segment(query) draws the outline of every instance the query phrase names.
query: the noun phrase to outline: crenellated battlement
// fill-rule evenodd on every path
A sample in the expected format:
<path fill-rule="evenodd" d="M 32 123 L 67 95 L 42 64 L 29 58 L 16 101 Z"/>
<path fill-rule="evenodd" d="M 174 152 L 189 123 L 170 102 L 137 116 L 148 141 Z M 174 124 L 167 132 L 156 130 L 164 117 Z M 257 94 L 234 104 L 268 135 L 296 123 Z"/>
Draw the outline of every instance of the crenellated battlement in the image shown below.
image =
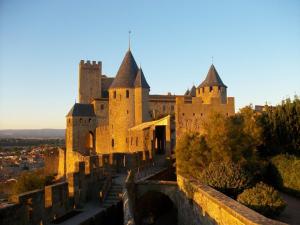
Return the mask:
<path fill-rule="evenodd" d="M 102 66 L 102 62 L 100 61 L 96 61 L 98 62 L 94 61 L 87 60 L 85 61 L 86 60 L 81 60 L 79 64 L 80 68 L 87 69 L 100 69 Z"/>

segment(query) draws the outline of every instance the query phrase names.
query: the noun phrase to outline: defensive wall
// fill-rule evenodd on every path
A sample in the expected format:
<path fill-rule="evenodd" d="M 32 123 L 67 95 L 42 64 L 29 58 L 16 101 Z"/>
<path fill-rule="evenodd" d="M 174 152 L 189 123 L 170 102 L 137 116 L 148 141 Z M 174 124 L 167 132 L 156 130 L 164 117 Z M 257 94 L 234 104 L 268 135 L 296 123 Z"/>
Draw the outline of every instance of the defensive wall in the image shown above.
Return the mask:
<path fill-rule="evenodd" d="M 284 225 L 284 223 L 264 217 L 264 216 L 250 209 L 236 201 L 212 188 L 199 182 L 200 181 L 189 180 L 177 174 L 177 181 L 147 180 L 140 181 L 133 184 L 132 180 L 127 179 L 126 188 L 124 195 L 125 200 L 123 200 L 126 205 L 124 203 L 124 218 L 125 224 L 135 224 L 134 219 L 139 216 L 137 214 L 140 202 L 144 195 L 150 192 L 162 193 L 170 199 L 177 208 L 177 217 L 178 225 L 213 225 L 217 224 L 228 225 Z"/>

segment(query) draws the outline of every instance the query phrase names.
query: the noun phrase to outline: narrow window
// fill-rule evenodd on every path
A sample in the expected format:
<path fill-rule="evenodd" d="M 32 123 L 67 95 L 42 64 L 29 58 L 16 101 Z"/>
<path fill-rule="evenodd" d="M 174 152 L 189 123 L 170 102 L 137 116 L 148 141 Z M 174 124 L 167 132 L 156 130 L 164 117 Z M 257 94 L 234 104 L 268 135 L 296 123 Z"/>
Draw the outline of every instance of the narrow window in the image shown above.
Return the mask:
<path fill-rule="evenodd" d="M 116 91 L 113 92 L 113 97 L 116 98 Z"/>
<path fill-rule="evenodd" d="M 195 116 L 195 113 L 193 113 L 193 116 Z"/>
<path fill-rule="evenodd" d="M 127 114 L 129 114 L 129 111 L 127 109 Z"/>
<path fill-rule="evenodd" d="M 218 91 L 220 92 L 221 91 L 221 87 L 219 85 L 218 87 Z"/>
<path fill-rule="evenodd" d="M 100 107 L 102 111 L 104 108 L 104 104 L 100 104 L 102 105 Z"/>
<path fill-rule="evenodd" d="M 114 143 L 115 145 L 114 140 L 113 138 L 111 143 L 112 147 L 114 147 Z"/>
<path fill-rule="evenodd" d="M 80 118 L 80 125 L 82 122 L 82 118 Z"/>
<path fill-rule="evenodd" d="M 126 98 L 129 98 L 129 90 L 126 90 Z"/>
<path fill-rule="evenodd" d="M 182 117 L 183 116 L 186 114 L 182 113 Z"/>
<path fill-rule="evenodd" d="M 90 117 L 89 119 L 89 123 L 91 123 L 92 119 Z"/>
<path fill-rule="evenodd" d="M 202 93 L 204 93 L 204 89 L 205 90 L 203 86 L 202 91 Z"/>
<path fill-rule="evenodd" d="M 171 110 L 174 111 L 174 105 L 171 105 Z"/>
<path fill-rule="evenodd" d="M 209 88 L 210 92 L 212 92 L 213 88 L 211 85 Z"/>
<path fill-rule="evenodd" d="M 126 138 L 126 143 L 128 143 L 128 138 Z"/>

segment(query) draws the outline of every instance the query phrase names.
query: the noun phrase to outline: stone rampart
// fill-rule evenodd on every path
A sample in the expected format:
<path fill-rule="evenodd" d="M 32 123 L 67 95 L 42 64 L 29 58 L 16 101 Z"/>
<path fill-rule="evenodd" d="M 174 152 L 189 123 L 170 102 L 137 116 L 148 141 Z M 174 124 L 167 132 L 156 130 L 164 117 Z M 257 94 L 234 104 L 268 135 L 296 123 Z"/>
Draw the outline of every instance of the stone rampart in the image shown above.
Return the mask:
<path fill-rule="evenodd" d="M 76 172 L 74 173 L 67 174 L 65 181 L 47 186 L 43 189 L 39 189 L 13 196 L 12 195 L 11 202 L 0 208 L 0 224 L 7 224 L 11 225 L 15 224 L 30 225 L 50 224 L 54 220 L 74 210 L 82 207 L 84 203 L 92 199 L 101 202 L 108 191 L 111 183 L 111 177 L 105 170 L 99 167 L 99 159 L 96 157 L 90 157 L 90 159 L 85 162 L 84 161 L 76 163 Z"/>
<path fill-rule="evenodd" d="M 230 225 L 281 225 L 285 224 L 278 221 L 272 220 L 252 210 L 212 188 L 197 181 L 190 181 L 179 175 L 177 177 L 177 181 L 181 196 L 179 196 L 181 200 L 178 204 L 178 212 L 180 212 L 178 218 L 181 225 L 215 224 Z"/>

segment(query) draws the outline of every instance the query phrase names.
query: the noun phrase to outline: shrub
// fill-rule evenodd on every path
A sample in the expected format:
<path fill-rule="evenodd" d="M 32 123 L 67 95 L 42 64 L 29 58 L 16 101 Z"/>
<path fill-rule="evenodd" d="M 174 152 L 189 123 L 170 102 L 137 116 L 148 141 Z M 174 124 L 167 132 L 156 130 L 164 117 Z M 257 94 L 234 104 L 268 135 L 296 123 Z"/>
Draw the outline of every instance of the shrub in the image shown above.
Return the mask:
<path fill-rule="evenodd" d="M 266 216 L 274 216 L 278 215 L 283 211 L 286 206 L 286 204 L 282 199 L 280 196 L 278 191 L 277 191 L 272 187 L 260 182 L 261 183 L 257 183 L 255 187 L 248 189 L 244 190 L 244 192 L 239 195 L 238 196 L 237 200 L 241 203 L 250 208 Z"/>
<path fill-rule="evenodd" d="M 228 195 L 234 197 L 246 188 L 251 184 L 252 178 L 248 172 L 244 168 L 240 163 L 226 162 L 214 162 L 210 163 L 208 167 L 201 173 L 200 178 L 202 182 Z"/>
<path fill-rule="evenodd" d="M 281 189 L 296 195 L 300 197 L 300 158 L 295 156 L 287 155 L 288 154 L 284 155 L 280 155 L 276 156 L 271 159 L 271 172 L 273 176 L 271 177 L 275 177 L 275 183 L 273 182 L 277 187 Z"/>

